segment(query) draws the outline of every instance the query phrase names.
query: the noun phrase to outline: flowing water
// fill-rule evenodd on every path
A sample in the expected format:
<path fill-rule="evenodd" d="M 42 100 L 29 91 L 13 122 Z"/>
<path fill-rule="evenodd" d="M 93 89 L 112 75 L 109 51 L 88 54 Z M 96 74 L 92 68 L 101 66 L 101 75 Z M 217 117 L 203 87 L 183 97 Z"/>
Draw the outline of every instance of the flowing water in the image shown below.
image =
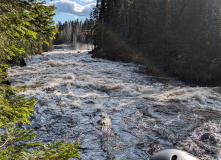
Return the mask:
<path fill-rule="evenodd" d="M 107 60 L 92 58 L 86 51 L 56 50 L 55 51 L 46 53 L 26 59 L 27 67 L 13 67 L 8 70 L 8 76 L 13 86 L 27 89 L 19 93 L 28 97 L 35 97 L 37 100 L 34 114 L 31 118 L 32 125 L 24 125 L 26 129 L 35 128 L 37 135 L 36 139 L 40 139 L 45 143 L 55 139 L 64 139 L 68 141 L 78 141 L 83 143 L 80 147 L 82 160 L 105 160 L 110 159 L 119 160 L 123 159 L 128 160 L 146 160 L 154 153 L 160 150 L 171 148 L 178 148 L 189 152 L 205 160 L 221 159 L 221 126 L 220 122 L 221 110 L 221 88 L 217 87 L 190 87 L 170 79 L 160 78 L 144 74 L 144 66 L 131 63 L 114 62 Z"/>

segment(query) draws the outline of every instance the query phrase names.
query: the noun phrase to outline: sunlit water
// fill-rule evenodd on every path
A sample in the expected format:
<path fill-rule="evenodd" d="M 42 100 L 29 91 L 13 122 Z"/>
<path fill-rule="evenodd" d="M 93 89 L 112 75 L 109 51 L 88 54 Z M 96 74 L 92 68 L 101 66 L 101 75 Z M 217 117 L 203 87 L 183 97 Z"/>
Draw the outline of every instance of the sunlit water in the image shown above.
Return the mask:
<path fill-rule="evenodd" d="M 144 67 L 130 63 L 113 62 L 101 59 L 94 59 L 85 51 L 57 50 L 55 51 L 46 53 L 42 56 L 33 56 L 26 60 L 27 67 L 15 67 L 8 69 L 8 75 L 13 86 L 27 89 L 20 93 L 20 94 L 37 99 L 34 115 L 31 119 L 32 125 L 25 125 L 26 129 L 35 128 L 37 135 L 37 139 L 47 142 L 53 139 L 64 139 L 68 141 L 78 141 L 82 143 L 81 148 L 81 156 L 83 160 L 101 160 L 112 159 L 119 160 L 123 159 L 128 160 L 147 160 L 153 153 L 163 149 L 174 148 L 185 150 L 197 156 L 202 159 L 219 159 L 221 155 L 221 131 L 220 127 L 221 103 L 221 89 L 217 87 L 189 87 L 173 80 L 161 78 L 157 78 L 143 73 Z"/>

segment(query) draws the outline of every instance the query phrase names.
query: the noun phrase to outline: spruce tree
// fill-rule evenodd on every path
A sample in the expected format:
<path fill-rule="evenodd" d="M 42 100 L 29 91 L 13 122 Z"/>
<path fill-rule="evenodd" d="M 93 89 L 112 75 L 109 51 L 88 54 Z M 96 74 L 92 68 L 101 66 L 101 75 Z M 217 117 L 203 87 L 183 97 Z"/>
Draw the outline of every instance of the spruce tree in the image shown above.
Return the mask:
<path fill-rule="evenodd" d="M 28 118 L 31 116 L 35 106 L 35 99 L 33 98 L 28 99 L 18 94 L 16 89 L 10 86 L 3 84 L 7 76 L 5 72 L 8 66 L 18 64 L 16 61 L 22 59 L 31 54 L 37 54 L 42 52 L 42 44 L 48 44 L 48 41 L 53 38 L 56 32 L 56 28 L 52 19 L 54 7 L 50 6 L 46 6 L 44 1 L 40 2 L 35 0 L 1 0 L 0 3 L 0 73 L 0 117 L 0 160 L 43 160 L 68 159 L 74 157 L 79 158 L 78 150 L 79 143 L 69 143 L 59 140 L 54 140 L 53 142 L 46 144 L 41 144 L 40 141 L 32 141 L 36 134 L 31 130 L 25 130 L 20 128 L 18 124 L 20 123 L 25 124 L 30 122 Z"/>

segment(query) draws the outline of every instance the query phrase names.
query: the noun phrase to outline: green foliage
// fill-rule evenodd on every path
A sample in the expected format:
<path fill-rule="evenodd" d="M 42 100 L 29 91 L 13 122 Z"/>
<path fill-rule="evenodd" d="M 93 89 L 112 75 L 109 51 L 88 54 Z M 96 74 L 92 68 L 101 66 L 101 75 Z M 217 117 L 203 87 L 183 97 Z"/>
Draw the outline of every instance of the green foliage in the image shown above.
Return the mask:
<path fill-rule="evenodd" d="M 75 143 L 68 142 L 66 143 L 65 144 L 63 140 L 55 140 L 51 142 L 52 143 L 41 145 L 41 146 L 37 148 L 37 150 L 29 152 L 28 154 L 24 153 L 24 152 L 22 153 L 26 159 L 31 159 L 29 160 L 36 159 L 40 159 L 55 160 L 59 159 L 60 160 L 66 160 L 70 158 L 80 158 L 78 151 L 80 151 L 80 149 L 76 149 L 78 146 L 79 148 L 80 143 L 77 142 Z"/>
<path fill-rule="evenodd" d="M 58 22 L 57 26 L 58 32 L 55 36 L 55 40 L 52 42 L 56 45 L 61 44 L 73 44 L 73 39 L 76 38 L 78 43 L 91 43 L 91 35 L 86 35 L 86 39 L 85 42 L 83 42 L 78 38 L 76 37 L 83 31 L 87 31 L 87 32 L 91 31 L 93 23 L 93 22 L 86 18 L 85 21 L 81 22 L 81 20 L 79 23 L 78 19 L 75 21 L 68 21 L 70 22 L 65 21 L 63 24 L 60 22 Z"/>
<path fill-rule="evenodd" d="M 53 12 L 55 8 L 52 6 L 46 6 L 44 1 L 42 2 L 37 1 L 33 0 L 32 1 L 12 0 L 7 1 L 3 0 L 0 3 L 0 54 L 1 52 L 0 61 L 0 71 L 5 71 L 8 66 L 17 56 L 21 59 L 31 54 L 40 54 L 42 51 L 42 45 L 53 39 L 56 32 L 56 26 L 53 26 L 54 22 L 52 18 L 54 14 Z"/>
<path fill-rule="evenodd" d="M 16 124 L 19 122 L 26 123 L 30 123 L 28 119 L 29 116 L 31 116 L 35 106 L 35 99 L 33 98 L 27 99 L 20 95 L 16 95 L 16 90 L 13 88 L 9 86 L 1 86 L 0 89 L 0 108 L 1 112 L 0 117 L 0 126 L 4 126 L 10 123 L 14 123 Z"/>
<path fill-rule="evenodd" d="M 30 151 L 31 153 L 31 148 L 36 147 L 41 145 L 40 142 L 41 141 L 31 142 L 31 140 L 35 137 L 35 133 L 33 133 L 33 130 L 27 131 L 28 130 L 23 130 L 19 128 L 16 126 L 11 126 L 7 125 L 6 127 L 7 127 L 4 131 L 4 133 L 0 135 L 1 150 L 0 151 L 0 159 L 6 159 L 4 160 L 13 159 L 21 159 L 25 156 L 22 156 L 26 153 L 27 155 Z"/>
<path fill-rule="evenodd" d="M 0 107 L 1 111 L 0 116 L 0 159 L 5 160 L 17 160 L 21 159 L 32 160 L 50 160 L 63 159 L 63 160 L 75 157 L 76 158 L 80 158 L 78 153 L 79 149 L 77 149 L 80 143 L 70 143 L 72 142 L 65 143 L 61 140 L 54 141 L 48 144 L 41 144 L 40 141 L 32 141 L 36 134 L 32 132 L 35 130 L 25 130 L 18 127 L 18 123 L 30 123 L 27 117 L 31 116 L 34 108 L 35 99 L 33 98 L 27 99 L 21 95 L 17 95 L 17 90 L 9 86 L 1 86 L 0 91 Z"/>
<path fill-rule="evenodd" d="M 24 57 L 34 54 L 39 54 L 45 50 L 50 50 L 46 46 L 50 44 L 56 32 L 56 28 L 52 19 L 54 7 L 45 5 L 45 1 L 29 0 L 1 0 L 0 3 L 0 111 L 0 160 L 51 160 L 75 158 L 80 158 L 78 152 L 79 151 L 78 147 L 81 143 L 72 143 L 59 140 L 46 144 L 41 144 L 40 141 L 34 141 L 33 139 L 36 135 L 33 130 L 25 130 L 18 126 L 31 122 L 27 119 L 31 116 L 35 106 L 35 98 L 30 98 L 28 99 L 21 95 L 17 94 L 19 90 L 7 85 L 3 85 L 7 80 L 6 68 L 11 65 L 16 65 L 20 64 Z"/>
<path fill-rule="evenodd" d="M 91 19 L 93 22 L 95 52 L 101 50 L 103 54 L 98 53 L 103 57 L 111 59 L 117 59 L 129 61 L 135 59 L 132 57 L 140 56 L 145 59 L 147 64 L 161 71 L 162 74 L 173 75 L 177 76 L 185 80 L 195 82 L 204 85 L 221 85 L 220 66 L 221 32 L 221 0 L 196 0 L 192 1 L 188 0 L 152 0 L 124 0 L 120 1 L 114 0 L 99 0 L 91 15 Z"/>
<path fill-rule="evenodd" d="M 14 160 L 58 160 L 56 159 L 66 160 L 70 158 L 80 158 L 78 151 L 81 151 L 80 150 L 76 148 L 79 147 L 80 143 L 74 143 L 68 142 L 66 143 L 62 140 L 55 140 L 50 143 L 46 144 L 41 144 L 40 141 L 31 141 L 35 136 L 37 134 L 33 133 L 33 130 L 24 130 L 17 127 L 18 126 L 10 127 L 8 126 L 4 134 L 0 135 L 1 150 L 0 151 L 0 159 L 3 160 L 9 160 L 7 159 Z"/>

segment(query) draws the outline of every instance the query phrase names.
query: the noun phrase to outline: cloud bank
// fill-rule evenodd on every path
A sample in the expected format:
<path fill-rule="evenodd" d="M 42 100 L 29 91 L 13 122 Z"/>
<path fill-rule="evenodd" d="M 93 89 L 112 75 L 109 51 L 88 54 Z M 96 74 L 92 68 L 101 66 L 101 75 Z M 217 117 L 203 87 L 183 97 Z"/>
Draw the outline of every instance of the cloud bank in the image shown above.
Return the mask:
<path fill-rule="evenodd" d="M 56 0 L 54 1 L 52 1 L 48 3 L 48 5 L 52 5 L 56 7 L 57 9 L 56 8 L 55 12 L 66 13 L 72 14 L 78 16 L 89 16 L 90 13 L 94 7 L 95 7 L 96 3 L 91 3 L 87 5 L 83 6 L 73 1 L 69 0 L 59 0 L 61 1 Z M 84 1 L 88 1 L 88 2 L 92 0 L 81 0 Z"/>

